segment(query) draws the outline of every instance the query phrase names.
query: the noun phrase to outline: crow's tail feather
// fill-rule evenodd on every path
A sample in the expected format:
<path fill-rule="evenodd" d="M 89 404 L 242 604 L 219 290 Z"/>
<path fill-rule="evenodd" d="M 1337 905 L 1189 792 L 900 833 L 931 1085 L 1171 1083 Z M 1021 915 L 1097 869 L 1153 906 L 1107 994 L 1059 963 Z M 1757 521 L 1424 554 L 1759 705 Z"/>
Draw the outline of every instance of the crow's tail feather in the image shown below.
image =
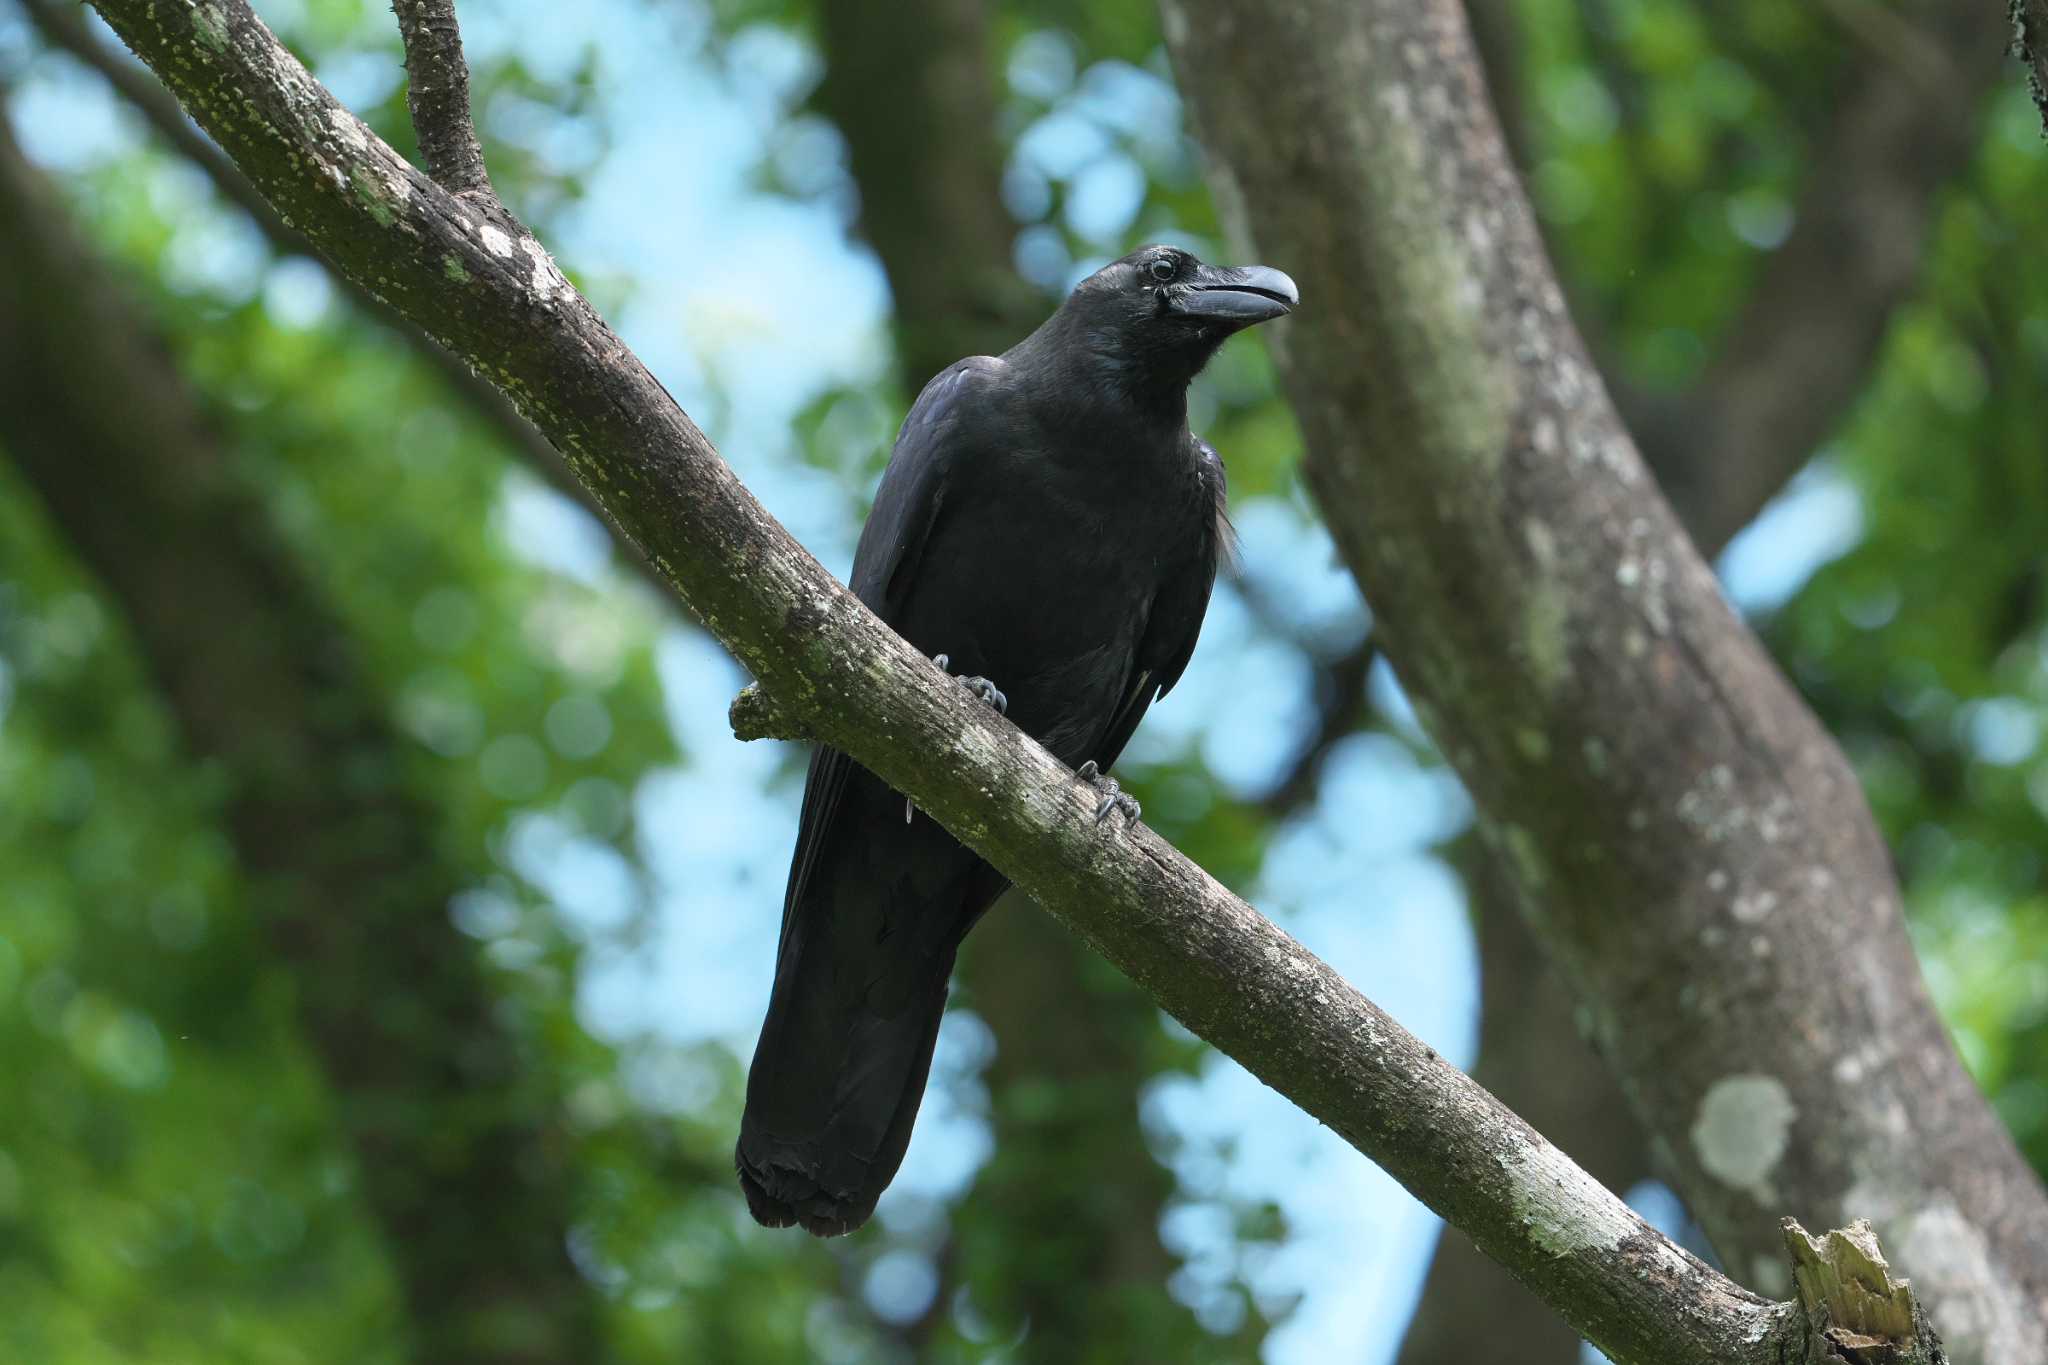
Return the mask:
<path fill-rule="evenodd" d="M 999 875 L 925 816 L 906 824 L 902 797 L 829 750 L 813 768 L 786 902 L 775 984 L 750 1073 L 735 1161 L 752 1216 L 768 1226 L 800 1225 L 820 1237 L 850 1232 L 864 1223 L 901 1164 L 928 1077 L 957 947 L 968 928 L 1007 885 Z"/>

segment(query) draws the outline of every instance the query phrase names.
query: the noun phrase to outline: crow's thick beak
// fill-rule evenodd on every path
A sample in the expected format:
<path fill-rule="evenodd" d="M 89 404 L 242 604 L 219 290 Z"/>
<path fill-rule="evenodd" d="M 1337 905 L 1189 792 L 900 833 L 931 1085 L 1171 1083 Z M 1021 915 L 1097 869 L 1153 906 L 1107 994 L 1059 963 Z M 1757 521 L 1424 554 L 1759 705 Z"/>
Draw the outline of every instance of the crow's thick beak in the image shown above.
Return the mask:
<path fill-rule="evenodd" d="M 1204 265 L 1198 267 L 1183 290 L 1175 290 L 1168 306 L 1172 311 L 1183 315 L 1232 321 L 1247 326 L 1288 314 L 1300 299 L 1292 278 L 1280 271 L 1263 266 L 1215 267 Z"/>

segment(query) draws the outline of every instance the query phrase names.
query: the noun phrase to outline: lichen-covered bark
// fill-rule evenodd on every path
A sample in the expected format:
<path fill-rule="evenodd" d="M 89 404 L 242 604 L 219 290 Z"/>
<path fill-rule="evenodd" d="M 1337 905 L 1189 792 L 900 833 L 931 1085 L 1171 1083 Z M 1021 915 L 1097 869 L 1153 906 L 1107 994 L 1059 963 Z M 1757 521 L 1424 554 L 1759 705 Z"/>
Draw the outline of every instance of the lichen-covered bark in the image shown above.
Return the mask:
<path fill-rule="evenodd" d="M 1172 2 L 1168 40 L 1213 160 L 1219 192 L 1264 257 L 1298 267 L 1308 305 L 1274 337 L 1307 442 L 1311 481 L 1421 715 L 1476 797 L 1485 831 L 1543 936 L 1563 960 L 1601 1044 L 1695 1211 L 1738 1276 L 1774 1293 L 1787 1289 L 1775 1220 L 1785 1212 L 1831 1225 L 1868 1215 L 1930 1304 L 1959 1362 L 2048 1357 L 2048 1200 L 1954 1055 L 1919 978 L 1884 848 L 1844 759 L 1729 609 L 1650 480 L 1572 328 L 1491 117 L 1460 12 L 1450 0 L 1298 5 L 1247 21 Z"/>
<path fill-rule="evenodd" d="M 376 289 L 510 392 L 718 635 L 812 734 L 847 751 L 994 863 L 1189 1026 L 1345 1137 L 1462 1229 L 1618 1361 L 1665 1365 L 1777 1361 L 1802 1323 L 1795 1305 L 1771 1303 L 1741 1288 L 1661 1238 L 1613 1196 L 1268 921 L 1148 831 L 1096 826 L 1088 793 L 1040 747 L 974 701 L 832 581 L 745 492 L 709 444 L 508 214 L 457 202 L 369 134 L 271 37 L 242 0 L 99 0 L 100 11 L 262 189 L 331 261 Z"/>
<path fill-rule="evenodd" d="M 2026 67 L 2030 93 L 2043 119 L 2044 134 L 2048 134 L 2048 0 L 2008 0 L 2014 54 Z"/>
<path fill-rule="evenodd" d="M 1814 454 L 1864 387 L 1894 316 L 1917 289 L 1927 241 L 1947 187 L 1969 163 L 2001 65 L 1997 35 L 2002 19 L 1989 5 L 1959 5 L 1927 11 L 1917 25 L 1919 62 L 1850 62 L 1827 124 L 1813 137 L 1787 240 L 1767 256 L 1701 378 L 1681 393 L 1651 395 L 1618 387 L 1615 395 L 1662 489 L 1701 555 L 1709 561 Z M 1481 1040 L 1475 1078 L 1615 1190 L 1651 1173 L 1641 1129 L 1615 1111 L 1616 1085 L 1592 1057 L 1574 1021 L 1569 993 L 1560 987 L 1496 877 L 1475 877 L 1464 857 L 1481 946 Z M 1454 1233 L 1442 1238 L 1402 1354 L 1403 1365 L 1466 1361 L 1504 1339 L 1515 1339 L 1524 1362 L 1577 1362 L 1578 1342 L 1561 1338 L 1546 1308 L 1502 1282 L 1499 1270 Z M 1505 0 L 1468 0 L 1467 8 L 1492 98 L 1519 167 L 1531 164 L 1517 131 L 1522 59 L 1513 6 Z"/>
<path fill-rule="evenodd" d="M 500 1017 L 475 951 L 446 913 L 466 879 L 437 849 L 431 805 L 407 787 L 407 750 L 354 666 L 345 634 L 272 537 L 263 508 L 232 481 L 228 459 L 150 327 L 73 234 L 46 186 L 22 158 L 0 123 L 0 449 L 19 466 L 76 552 L 119 604 L 191 750 L 216 762 L 228 783 L 225 818 L 258 915 L 294 977 L 297 1009 L 353 1151 L 368 1206 L 384 1233 L 420 1361 L 536 1365 L 601 1358 L 597 1296 L 567 1256 L 572 1197 L 557 1106 Z"/>

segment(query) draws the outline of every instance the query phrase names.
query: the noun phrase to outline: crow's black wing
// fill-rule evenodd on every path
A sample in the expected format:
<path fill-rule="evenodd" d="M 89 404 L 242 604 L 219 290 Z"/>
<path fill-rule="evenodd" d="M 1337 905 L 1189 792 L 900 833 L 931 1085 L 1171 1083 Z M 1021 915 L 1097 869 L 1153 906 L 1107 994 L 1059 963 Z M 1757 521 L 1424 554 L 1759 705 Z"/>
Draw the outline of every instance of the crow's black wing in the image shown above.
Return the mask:
<path fill-rule="evenodd" d="M 1108 769 L 1131 737 L 1152 701 L 1166 694 L 1182 675 L 1193 653 L 1219 567 L 1231 551 L 1233 536 L 1227 517 L 1227 483 L 1223 463 L 1214 448 L 1198 438 L 1191 438 L 1200 486 L 1198 531 L 1190 538 L 1189 552 L 1179 561 L 1154 598 L 1123 695 L 1124 700 L 1092 756 L 1101 768 Z"/>
<path fill-rule="evenodd" d="M 892 626 L 898 625 L 901 609 L 945 500 L 949 477 L 960 461 L 974 456 L 971 418 L 982 408 L 1007 367 L 1002 360 L 980 355 L 955 363 L 929 381 L 903 421 L 856 550 L 850 586 L 863 603 Z M 853 763 L 839 751 L 822 747 L 813 756 L 802 804 L 797 842 L 785 905 L 783 934 L 788 934 L 790 912 L 801 896 L 816 860 L 819 840 L 832 821 Z"/>
<path fill-rule="evenodd" d="M 856 551 L 850 587 L 867 606 L 894 627 L 931 533 L 943 513 L 948 489 L 960 462 L 976 458 L 975 417 L 985 417 L 1007 366 L 1001 359 L 979 356 L 960 361 L 930 380 L 905 418 Z"/>

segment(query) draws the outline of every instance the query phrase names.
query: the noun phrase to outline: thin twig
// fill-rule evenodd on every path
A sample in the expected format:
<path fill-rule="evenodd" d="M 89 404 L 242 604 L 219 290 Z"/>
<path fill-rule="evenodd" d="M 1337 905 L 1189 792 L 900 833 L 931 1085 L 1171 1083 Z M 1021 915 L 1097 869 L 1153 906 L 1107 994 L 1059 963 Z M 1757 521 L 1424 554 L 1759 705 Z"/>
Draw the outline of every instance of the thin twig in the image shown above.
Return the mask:
<path fill-rule="evenodd" d="M 426 169 L 436 182 L 458 196 L 495 202 L 470 110 L 469 81 L 453 0 L 394 0 L 393 6 L 406 54 L 408 77 L 408 106 Z"/>

